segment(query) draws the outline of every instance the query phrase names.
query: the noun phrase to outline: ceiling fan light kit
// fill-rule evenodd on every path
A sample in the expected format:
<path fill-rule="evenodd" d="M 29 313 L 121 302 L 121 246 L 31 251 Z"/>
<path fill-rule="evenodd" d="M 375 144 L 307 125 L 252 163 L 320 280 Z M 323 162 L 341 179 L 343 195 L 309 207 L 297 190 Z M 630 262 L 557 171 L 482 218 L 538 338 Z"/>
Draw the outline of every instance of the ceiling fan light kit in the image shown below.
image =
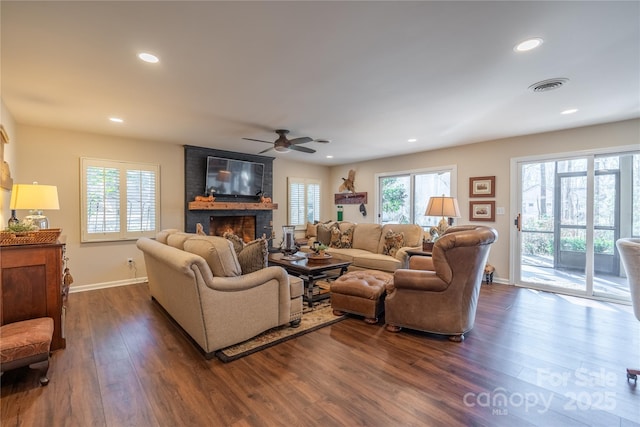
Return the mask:
<path fill-rule="evenodd" d="M 298 145 L 314 141 L 311 137 L 301 137 L 289 140 L 286 136 L 289 132 L 289 130 L 283 129 L 274 130 L 279 136 L 274 142 L 250 138 L 242 138 L 246 140 L 272 144 L 273 146 L 258 153 L 262 154 L 271 150 L 282 153 L 286 153 L 292 150 L 311 154 L 316 152 L 316 150 Z M 328 143 L 330 140 L 323 139 L 321 140 L 315 140 L 315 142 Z"/>

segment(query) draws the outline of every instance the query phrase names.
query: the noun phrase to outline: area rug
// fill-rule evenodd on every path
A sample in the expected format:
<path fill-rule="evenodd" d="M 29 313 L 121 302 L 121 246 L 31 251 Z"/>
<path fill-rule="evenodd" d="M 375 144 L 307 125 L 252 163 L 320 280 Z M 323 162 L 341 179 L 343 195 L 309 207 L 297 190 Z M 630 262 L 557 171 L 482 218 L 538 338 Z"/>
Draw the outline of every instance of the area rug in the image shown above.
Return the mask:
<path fill-rule="evenodd" d="M 292 329 L 289 325 L 285 325 L 271 329 L 247 341 L 226 348 L 216 352 L 215 356 L 223 362 L 229 362 L 262 350 L 291 339 L 316 330 L 340 321 L 346 318 L 346 315 L 340 316 L 333 315 L 332 309 L 329 301 L 324 301 L 315 304 L 313 310 L 310 309 L 305 305 L 300 326 Z"/>

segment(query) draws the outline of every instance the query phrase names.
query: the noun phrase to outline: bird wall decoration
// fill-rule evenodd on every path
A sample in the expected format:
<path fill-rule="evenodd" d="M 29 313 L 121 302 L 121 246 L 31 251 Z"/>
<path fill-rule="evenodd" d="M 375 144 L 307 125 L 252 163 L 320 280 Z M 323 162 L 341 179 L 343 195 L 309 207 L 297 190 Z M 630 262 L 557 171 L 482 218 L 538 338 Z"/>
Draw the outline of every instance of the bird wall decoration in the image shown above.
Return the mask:
<path fill-rule="evenodd" d="M 353 193 L 355 193 L 355 170 L 349 170 L 348 177 L 349 178 L 340 178 L 344 181 L 343 182 L 340 186 L 338 191 L 341 192 L 349 191 Z"/>

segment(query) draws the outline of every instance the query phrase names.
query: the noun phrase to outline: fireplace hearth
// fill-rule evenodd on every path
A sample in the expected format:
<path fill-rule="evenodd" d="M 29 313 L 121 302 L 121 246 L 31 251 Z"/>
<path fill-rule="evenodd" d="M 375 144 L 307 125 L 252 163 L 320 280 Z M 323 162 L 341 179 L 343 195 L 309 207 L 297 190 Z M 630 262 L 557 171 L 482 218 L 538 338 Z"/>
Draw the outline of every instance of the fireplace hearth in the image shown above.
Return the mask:
<path fill-rule="evenodd" d="M 230 232 L 242 238 L 245 243 L 252 241 L 256 238 L 256 216 L 248 215 L 241 216 L 210 216 L 209 233 L 210 235 L 219 236 L 223 236 L 225 232 Z"/>

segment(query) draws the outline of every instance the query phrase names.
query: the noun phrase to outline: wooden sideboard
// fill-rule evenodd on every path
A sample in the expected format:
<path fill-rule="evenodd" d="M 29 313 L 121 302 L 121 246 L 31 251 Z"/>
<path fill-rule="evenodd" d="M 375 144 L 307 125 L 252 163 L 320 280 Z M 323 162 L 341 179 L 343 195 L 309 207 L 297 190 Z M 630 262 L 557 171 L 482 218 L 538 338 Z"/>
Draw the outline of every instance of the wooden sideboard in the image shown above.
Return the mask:
<path fill-rule="evenodd" d="M 54 244 L 46 244 L 11 246 L 0 246 L 0 263 L 1 269 L 0 292 L 0 325 L 40 317 L 51 317 L 54 321 L 54 332 L 51 346 L 51 350 L 64 349 L 66 345 L 64 329 L 64 302 L 67 290 L 63 284 L 63 265 L 65 245 L 59 242 Z"/>

